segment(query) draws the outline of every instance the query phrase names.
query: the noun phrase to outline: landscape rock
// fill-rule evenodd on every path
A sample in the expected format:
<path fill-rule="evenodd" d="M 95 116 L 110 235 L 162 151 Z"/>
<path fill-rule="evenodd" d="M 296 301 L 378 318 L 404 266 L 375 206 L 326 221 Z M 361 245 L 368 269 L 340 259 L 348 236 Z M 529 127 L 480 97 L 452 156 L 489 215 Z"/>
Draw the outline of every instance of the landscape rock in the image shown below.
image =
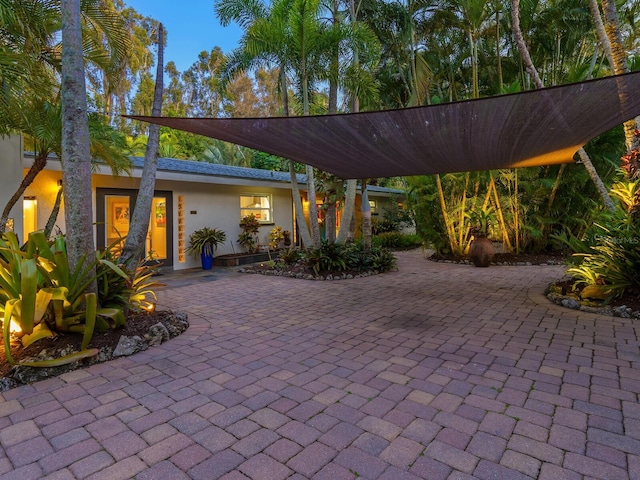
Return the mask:
<path fill-rule="evenodd" d="M 131 337 L 122 336 L 113 352 L 113 357 L 129 356 L 149 348 L 149 344 L 139 336 L 136 335 Z"/>
<path fill-rule="evenodd" d="M 170 339 L 170 334 L 167 328 L 162 322 L 158 322 L 158 323 L 150 327 L 149 332 L 145 337 L 147 341 L 149 346 L 159 345 L 164 342 Z"/>
<path fill-rule="evenodd" d="M 574 299 L 570 298 L 566 298 L 561 300 L 561 305 L 566 308 L 575 309 L 579 309 L 581 305 L 579 302 Z"/>

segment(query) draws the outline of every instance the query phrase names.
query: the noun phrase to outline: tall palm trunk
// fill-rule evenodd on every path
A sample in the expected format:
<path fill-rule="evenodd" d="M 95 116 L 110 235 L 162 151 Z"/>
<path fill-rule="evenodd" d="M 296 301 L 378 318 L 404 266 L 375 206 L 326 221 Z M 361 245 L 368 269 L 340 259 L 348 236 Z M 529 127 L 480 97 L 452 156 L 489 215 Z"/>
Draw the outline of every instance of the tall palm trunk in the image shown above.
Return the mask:
<path fill-rule="evenodd" d="M 130 227 L 120 259 L 120 263 L 129 265 L 133 269 L 145 256 L 146 239 L 148 230 L 155 187 L 159 145 L 159 125 L 149 124 L 149 134 L 144 163 L 137 199 L 132 215 Z M 152 112 L 152 116 L 160 116 L 162 103 L 164 62 L 163 57 L 163 25 L 158 24 L 158 56 Z"/>
<path fill-rule="evenodd" d="M 604 29 L 610 45 L 612 64 L 615 74 L 621 74 L 629 72 L 627 61 L 626 53 L 623 46 L 615 0 L 602 0 L 603 10 L 605 20 L 604 25 Z M 634 135 L 635 130 L 640 128 L 640 117 L 624 122 L 625 139 L 628 152 L 640 147 L 640 139 Z M 626 97 L 632 93 L 624 90 L 620 90 L 620 100 L 622 104 L 626 103 Z"/>
<path fill-rule="evenodd" d="M 45 227 L 44 232 L 45 236 L 48 238 L 50 237 L 55 226 L 61 205 L 62 202 L 64 189 L 61 187 L 57 192 L 53 208 Z"/>
<path fill-rule="evenodd" d="M 65 187 L 65 217 L 67 240 L 67 251 L 70 268 L 74 269 L 86 258 L 90 258 L 95 250 L 94 241 L 91 181 L 91 163 L 84 65 L 82 43 L 80 0 L 62 0 L 62 60 L 61 83 L 62 105 L 62 162 L 63 183 Z M 95 292 L 97 288 L 95 280 L 86 290 Z"/>
<path fill-rule="evenodd" d="M 352 238 L 353 234 L 351 226 L 354 215 L 355 207 L 355 201 L 357 190 L 357 182 L 354 178 L 346 181 L 347 184 L 345 196 L 344 207 L 340 224 L 340 228 L 337 236 L 336 243 L 343 244 Z"/>
<path fill-rule="evenodd" d="M 311 236 L 305 220 L 302 199 L 295 169 L 294 161 L 290 160 L 289 165 L 290 180 L 294 205 L 296 224 L 296 228 L 299 239 L 305 248 L 309 248 L 312 244 Z M 282 95 L 283 107 L 283 116 L 289 117 L 289 108 L 286 73 L 285 72 L 285 67 L 281 64 L 279 76 L 280 87 Z"/>
<path fill-rule="evenodd" d="M 526 69 L 533 80 L 536 88 L 544 88 L 544 85 L 533 63 L 531 58 L 520 28 L 519 13 L 519 0 L 511 0 L 512 10 L 512 24 L 513 34 L 517 47 Z M 581 161 L 594 183 L 596 188 L 602 199 L 604 205 L 608 210 L 615 211 L 615 206 L 608 193 L 607 189 L 598 174 L 586 151 L 581 147 L 578 151 Z"/>
<path fill-rule="evenodd" d="M 589 7 L 590 11 L 598 37 L 610 66 L 614 69 L 614 61 L 609 40 L 601 17 L 598 5 L 597 0 L 589 0 Z"/>
<path fill-rule="evenodd" d="M 343 244 L 347 241 L 352 239 L 354 235 L 353 221 L 355 212 L 355 202 L 357 191 L 357 179 L 350 179 L 346 181 L 346 190 L 345 194 L 344 207 L 340 224 L 340 228 L 336 239 L 336 243 Z M 351 109 L 352 113 L 359 113 L 359 100 L 357 95 L 353 93 Z M 350 14 L 353 21 L 357 19 L 354 0 L 350 0 Z M 354 46 L 353 63 L 356 67 L 359 63 L 358 51 Z"/>
<path fill-rule="evenodd" d="M 366 181 L 363 180 L 361 187 L 362 189 L 362 203 L 361 207 L 362 217 L 363 245 L 366 250 L 370 250 L 372 243 L 372 222 L 371 209 L 368 198 Z"/>

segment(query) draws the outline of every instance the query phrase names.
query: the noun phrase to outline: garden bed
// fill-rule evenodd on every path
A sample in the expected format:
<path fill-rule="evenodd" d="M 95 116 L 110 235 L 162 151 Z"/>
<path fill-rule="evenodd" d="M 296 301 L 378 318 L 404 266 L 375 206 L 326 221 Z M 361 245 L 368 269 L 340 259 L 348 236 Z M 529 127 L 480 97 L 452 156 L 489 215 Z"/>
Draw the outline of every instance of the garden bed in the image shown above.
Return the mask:
<path fill-rule="evenodd" d="M 214 266 L 223 266 L 227 267 L 232 266 L 237 266 L 261 262 L 265 262 L 277 258 L 277 252 L 260 252 L 256 253 L 227 254 L 214 257 Z"/>
<path fill-rule="evenodd" d="M 564 257 L 561 253 L 550 252 L 552 253 L 528 254 L 517 255 L 512 253 L 496 253 L 491 266 L 516 266 L 539 265 L 561 265 L 565 264 Z M 472 264 L 468 257 L 449 254 L 434 254 L 429 257 L 429 260 L 442 263 L 467 264 Z"/>
<path fill-rule="evenodd" d="M 627 292 L 620 298 L 614 299 L 607 303 L 599 301 L 582 299 L 580 295 L 583 286 L 575 286 L 573 279 L 564 279 L 552 283 L 548 286 L 545 292 L 546 297 L 552 302 L 567 308 L 593 313 L 624 318 L 631 318 L 640 319 L 640 292 Z"/>
<path fill-rule="evenodd" d="M 95 333 L 88 347 L 100 350 L 97 356 L 62 366 L 42 368 L 12 365 L 7 360 L 4 347 L 0 344 L 0 392 L 25 384 L 55 376 L 90 365 L 108 361 L 116 357 L 130 355 L 161 343 L 183 333 L 189 326 L 186 313 L 165 311 L 130 313 L 125 327 L 101 333 Z M 44 360 L 60 357 L 80 350 L 82 334 L 59 334 L 52 338 L 46 338 L 38 341 L 26 348 L 22 348 L 19 342 L 12 342 L 11 354 L 16 362 L 25 361 Z"/>

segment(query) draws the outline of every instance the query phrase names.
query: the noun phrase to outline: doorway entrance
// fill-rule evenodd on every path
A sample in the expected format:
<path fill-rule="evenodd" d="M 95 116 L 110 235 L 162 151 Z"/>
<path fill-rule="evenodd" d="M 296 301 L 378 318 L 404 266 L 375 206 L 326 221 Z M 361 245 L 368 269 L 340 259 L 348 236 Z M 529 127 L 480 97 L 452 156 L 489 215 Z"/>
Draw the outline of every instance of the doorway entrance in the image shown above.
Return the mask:
<path fill-rule="evenodd" d="M 96 191 L 97 244 L 100 249 L 119 242 L 129 233 L 130 221 L 137 198 L 138 190 L 112 189 L 100 189 Z M 149 225 L 145 245 L 145 256 L 147 260 L 156 260 L 162 262 L 163 266 L 173 266 L 172 192 L 166 191 L 154 191 Z"/>

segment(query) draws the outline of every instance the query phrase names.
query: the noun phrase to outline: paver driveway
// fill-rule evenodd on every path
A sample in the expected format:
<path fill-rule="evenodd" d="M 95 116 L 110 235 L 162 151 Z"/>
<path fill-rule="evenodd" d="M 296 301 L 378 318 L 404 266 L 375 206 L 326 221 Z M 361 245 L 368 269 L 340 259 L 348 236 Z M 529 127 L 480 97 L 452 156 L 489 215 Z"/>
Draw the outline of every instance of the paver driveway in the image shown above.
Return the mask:
<path fill-rule="evenodd" d="M 214 273 L 192 285 L 163 289 L 159 296 L 161 305 L 189 311 L 191 326 L 183 336 L 143 353 L 7 392 L 0 397 L 0 478 L 111 479 L 258 479 L 311 478 L 336 480 L 357 478 L 404 479 L 640 479 L 640 377 L 637 321 L 604 317 L 563 309 L 548 302 L 541 293 L 548 282 L 562 275 L 562 267 L 494 267 L 487 269 L 427 262 L 417 252 L 399 253 L 399 272 L 348 281 L 316 282 L 252 275 Z"/>

